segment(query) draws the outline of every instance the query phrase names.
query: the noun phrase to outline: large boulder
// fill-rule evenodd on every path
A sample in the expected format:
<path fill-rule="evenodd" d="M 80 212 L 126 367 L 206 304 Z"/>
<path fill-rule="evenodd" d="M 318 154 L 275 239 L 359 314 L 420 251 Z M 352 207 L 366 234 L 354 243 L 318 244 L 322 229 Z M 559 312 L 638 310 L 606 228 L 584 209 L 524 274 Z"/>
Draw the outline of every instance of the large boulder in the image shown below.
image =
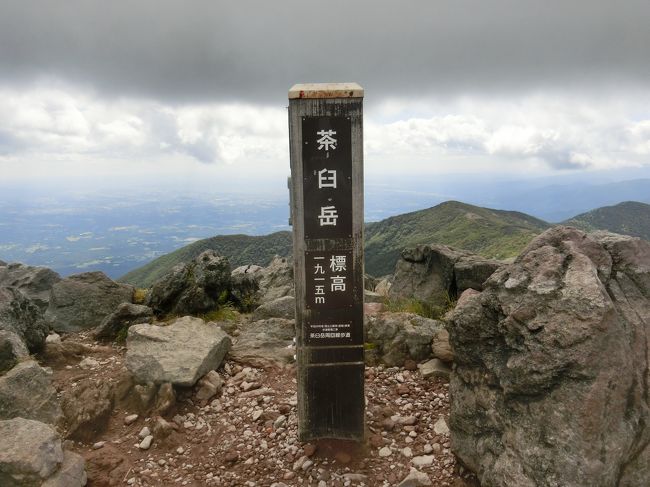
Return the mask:
<path fill-rule="evenodd" d="M 84 459 L 79 455 L 73 452 L 63 450 L 61 440 L 56 431 L 50 426 L 37 421 L 20 418 L 10 420 L 0 421 L 0 482 L 3 487 L 82 487 L 86 485 L 87 479 Z"/>
<path fill-rule="evenodd" d="M 51 379 L 47 372 L 34 361 L 28 360 L 17 365 L 0 377 L 0 419 L 3 420 L 21 417 L 56 425 L 62 420 L 62 412 L 55 388 L 51 385 Z"/>
<path fill-rule="evenodd" d="M 267 267 L 262 267 L 255 265 L 241 266 L 232 271 L 232 295 L 243 311 L 250 311 L 260 306 L 283 297 L 294 295 L 293 263 L 285 257 L 275 256 Z"/>
<path fill-rule="evenodd" d="M 293 265 L 290 259 L 283 257 L 275 256 L 269 265 L 261 270 L 259 279 L 260 293 L 260 303 L 263 304 L 274 300 L 281 297 L 294 295 L 294 290 Z"/>
<path fill-rule="evenodd" d="M 369 346 L 367 357 L 370 362 L 375 360 L 390 366 L 403 366 L 407 359 L 418 361 L 431 357 L 431 346 L 433 335 L 443 328 L 442 322 L 410 313 L 380 313 L 379 315 L 366 315 L 366 342 Z"/>
<path fill-rule="evenodd" d="M 64 461 L 64 455 L 58 434 L 52 427 L 37 421 L 21 418 L 0 421 L 0 474 L 0 484 L 4 487 L 39 487 L 49 477 L 56 473 Z"/>
<path fill-rule="evenodd" d="M 227 258 L 221 256 L 212 250 L 206 250 L 188 264 L 180 264 L 176 266 L 167 274 L 155 282 L 147 296 L 145 304 L 153 309 L 157 315 L 171 315 L 196 314 L 206 312 L 216 309 L 221 302 L 229 298 L 231 283 L 231 276 L 230 265 Z"/>
<path fill-rule="evenodd" d="M 177 319 L 168 325 L 159 325 L 139 324 L 129 328 L 127 340 L 126 366 L 139 383 L 151 382 L 158 384 L 168 382 L 178 386 L 193 386 L 197 380 L 211 370 L 217 369 L 220 365 L 231 346 L 231 339 L 216 323 L 205 323 L 202 319 L 187 316 Z"/>
<path fill-rule="evenodd" d="M 268 302 L 260 306 L 254 311 L 252 319 L 256 321 L 264 319 L 273 318 L 295 319 L 295 298 L 292 296 L 284 296 Z"/>
<path fill-rule="evenodd" d="M 455 362 L 450 384 L 451 407 L 450 420 L 452 449 L 464 464 L 477 473 L 483 486 L 642 486 L 650 479 L 650 375 L 648 352 L 650 345 L 650 243 L 635 238 L 603 233 L 588 235 L 573 228 L 555 227 L 536 238 L 512 264 L 492 274 L 481 294 L 468 296 L 451 314 L 448 326 Z"/>
<path fill-rule="evenodd" d="M 272 318 L 243 324 L 240 328 L 240 333 L 236 340 L 230 355 L 233 360 L 250 365 L 262 367 L 274 363 L 285 364 L 292 361 L 296 350 L 292 346 L 295 335 L 295 323 L 293 319 Z"/>
<path fill-rule="evenodd" d="M 245 312 L 251 311 L 259 305 L 260 293 L 260 289 L 259 282 L 263 268 L 257 265 L 252 264 L 235 268 L 231 274 L 231 294 L 241 310 Z"/>
<path fill-rule="evenodd" d="M 32 300 L 43 312 L 47 309 L 49 302 L 49 298 L 51 289 L 55 283 L 61 280 L 60 275 L 48 268 L 30 266 L 19 263 L 13 263 L 4 265 L 0 264 L 0 287 L 13 287 L 17 289 L 26 297 Z"/>
<path fill-rule="evenodd" d="M 80 455 L 73 452 L 64 450 L 64 455 L 62 464 L 58 471 L 44 482 L 41 487 L 84 487 L 87 483 L 87 475 L 85 469 L 85 459 Z"/>
<path fill-rule="evenodd" d="M 153 310 L 147 306 L 130 303 L 121 303 L 114 312 L 107 316 L 97 328 L 93 332 L 94 337 L 101 340 L 113 340 L 131 326 L 135 324 L 146 323 L 153 323 Z"/>
<path fill-rule="evenodd" d="M 19 336 L 31 352 L 36 352 L 42 349 L 46 337 L 48 333 L 48 325 L 43 319 L 42 312 L 34 303 L 15 288 L 0 288 L 0 330 L 11 332 Z"/>
<path fill-rule="evenodd" d="M 489 260 L 464 250 L 455 249 L 442 245 L 432 244 L 419 246 L 402 251 L 401 256 L 396 265 L 395 272 L 388 294 L 391 299 L 413 298 L 443 307 L 466 289 L 470 288 L 481 290 L 483 282 L 502 264 L 496 261 Z"/>
<path fill-rule="evenodd" d="M 113 312 L 120 303 L 132 301 L 134 290 L 133 286 L 114 282 L 102 272 L 89 272 L 70 276 L 56 283 L 52 288 L 49 305 L 45 314 L 46 319 L 54 330 L 61 332 L 72 332 L 97 327 L 106 316 Z"/>
<path fill-rule="evenodd" d="M 15 333 L 11 331 L 0 330 L 0 374 L 12 368 L 21 360 L 25 358 L 30 354 L 21 338 Z"/>

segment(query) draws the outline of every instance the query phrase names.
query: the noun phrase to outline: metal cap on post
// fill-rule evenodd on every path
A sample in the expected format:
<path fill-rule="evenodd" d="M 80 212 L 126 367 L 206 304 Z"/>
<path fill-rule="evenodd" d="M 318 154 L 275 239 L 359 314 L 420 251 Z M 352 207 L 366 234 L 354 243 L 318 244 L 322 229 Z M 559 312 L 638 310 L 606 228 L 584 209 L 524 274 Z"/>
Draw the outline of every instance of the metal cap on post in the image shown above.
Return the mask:
<path fill-rule="evenodd" d="M 292 208 L 298 375 L 298 406 L 299 436 L 302 441 L 323 438 L 362 440 L 364 436 L 365 403 L 364 398 L 363 296 L 363 88 L 355 83 L 296 84 L 289 90 L 289 118 Z"/>

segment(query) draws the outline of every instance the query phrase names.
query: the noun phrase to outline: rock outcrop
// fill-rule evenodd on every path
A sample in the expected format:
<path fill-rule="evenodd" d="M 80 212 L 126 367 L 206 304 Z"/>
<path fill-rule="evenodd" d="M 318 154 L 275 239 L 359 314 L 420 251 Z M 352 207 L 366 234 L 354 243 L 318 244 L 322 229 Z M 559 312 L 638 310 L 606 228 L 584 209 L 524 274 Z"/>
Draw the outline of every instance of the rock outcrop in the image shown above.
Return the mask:
<path fill-rule="evenodd" d="M 32 360 L 28 360 L 17 365 L 0 377 L 0 420 L 4 420 L 21 417 L 56 425 L 62 420 L 62 413 L 56 391 L 52 385 L 50 377 L 45 370 Z"/>
<path fill-rule="evenodd" d="M 0 422 L 0 484 L 4 487 L 83 487 L 86 483 L 86 477 L 83 458 L 76 454 L 62 450 L 61 439 L 53 428 L 37 421 L 20 418 Z"/>
<path fill-rule="evenodd" d="M 50 292 L 54 284 L 61 280 L 60 275 L 48 268 L 30 266 L 19 263 L 5 264 L 0 264 L 0 287 L 14 287 L 35 304 L 44 312 L 47 308 L 49 303 Z"/>
<path fill-rule="evenodd" d="M 414 298 L 439 306 L 445 306 L 448 300 L 454 299 L 466 289 L 471 288 L 481 290 L 483 282 L 502 264 L 496 261 L 486 259 L 467 251 L 454 249 L 443 245 L 433 244 L 420 246 L 404 250 L 396 265 L 395 273 L 388 294 L 390 298 Z"/>
<path fill-rule="evenodd" d="M 295 319 L 295 298 L 292 296 L 285 296 L 268 302 L 260 306 L 254 311 L 252 319 L 255 321 L 264 319 L 273 318 Z"/>
<path fill-rule="evenodd" d="M 293 265 L 291 261 L 284 257 L 275 256 L 269 265 L 261 270 L 259 279 L 260 295 L 260 305 L 281 297 L 294 295 Z"/>
<path fill-rule="evenodd" d="M 295 334 L 295 321 L 281 318 L 271 318 L 241 325 L 239 337 L 238 336 L 230 355 L 233 360 L 255 366 L 263 367 L 271 363 L 280 363 L 285 364 L 292 361 L 296 349 L 291 347 Z"/>
<path fill-rule="evenodd" d="M 131 326 L 135 324 L 148 323 L 153 323 L 153 310 L 147 306 L 128 303 L 121 303 L 114 312 L 107 316 L 97 328 L 93 332 L 94 337 L 101 340 L 113 340 Z"/>
<path fill-rule="evenodd" d="M 29 353 L 25 345 L 19 336 L 12 331 L 0 330 L 0 374 L 12 368 L 22 359 L 26 358 L 29 354 Z"/>
<path fill-rule="evenodd" d="M 53 329 L 59 332 L 70 332 L 97 327 L 107 315 L 113 312 L 120 303 L 132 301 L 134 290 L 133 286 L 114 282 L 102 272 L 89 272 L 70 276 L 54 284 L 51 292 L 49 305 L 45 314 L 46 319 Z"/>
<path fill-rule="evenodd" d="M 431 357 L 431 345 L 434 334 L 443 328 L 442 322 L 410 313 L 382 313 L 380 314 L 366 316 L 366 342 L 370 347 L 366 354 L 368 361 L 378 361 L 390 366 L 403 366 L 407 359 L 418 361 Z"/>
<path fill-rule="evenodd" d="M 144 324 L 134 325 L 128 330 L 126 362 L 127 367 L 139 383 L 152 382 L 156 384 L 167 382 L 179 386 L 193 386 L 197 380 L 209 371 L 218 368 L 231 346 L 231 338 L 215 323 L 206 323 L 202 319 L 186 316 L 164 326 Z"/>
<path fill-rule="evenodd" d="M 275 256 L 267 267 L 262 267 L 255 265 L 241 266 L 232 271 L 232 296 L 243 311 L 250 311 L 260 306 L 283 297 L 294 295 L 293 265 L 286 257 Z"/>
<path fill-rule="evenodd" d="M 155 282 L 147 296 L 145 304 L 153 309 L 156 314 L 161 315 L 171 314 L 178 315 L 203 313 L 218 308 L 220 300 L 224 301 L 229 298 L 231 283 L 231 273 L 229 261 L 212 250 L 206 250 L 189 263 L 176 265 L 172 271 Z"/>
<path fill-rule="evenodd" d="M 31 352 L 36 352 L 42 349 L 46 337 L 48 333 L 48 325 L 43 319 L 42 312 L 34 303 L 15 288 L 9 287 L 7 288 L 0 288 L 0 330 L 11 332 L 19 336 Z"/>
<path fill-rule="evenodd" d="M 451 314 L 448 328 L 456 362 L 450 383 L 451 409 L 450 421 L 452 448 L 458 457 L 478 475 L 482 486 L 646 486 L 650 476 L 650 368 L 650 242 L 608 233 L 587 234 L 572 228 L 556 227 L 535 238 L 512 265 L 504 267 L 491 276 L 481 294 L 467 296 Z"/>

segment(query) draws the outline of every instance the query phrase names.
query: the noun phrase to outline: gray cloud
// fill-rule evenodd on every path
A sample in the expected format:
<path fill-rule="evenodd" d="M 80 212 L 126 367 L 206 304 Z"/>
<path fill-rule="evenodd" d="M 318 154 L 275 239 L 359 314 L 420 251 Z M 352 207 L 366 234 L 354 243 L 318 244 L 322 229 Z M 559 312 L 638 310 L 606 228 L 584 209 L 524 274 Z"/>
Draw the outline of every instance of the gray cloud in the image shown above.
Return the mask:
<path fill-rule="evenodd" d="M 43 77 L 55 77 L 91 87 L 106 95 L 146 96 L 176 102 L 236 99 L 275 104 L 284 98 L 291 83 L 305 81 L 357 81 L 366 87 L 372 101 L 387 97 L 472 92 L 507 92 L 554 88 L 581 89 L 587 86 L 619 86 L 626 83 L 646 85 L 650 79 L 649 32 L 650 4 L 645 0 L 572 0 L 537 2 L 514 0 L 468 1 L 305 1 L 205 1 L 183 2 L 158 0 L 118 2 L 95 1 L 43 2 L 4 0 L 0 17 L 0 83 L 17 85 Z"/>

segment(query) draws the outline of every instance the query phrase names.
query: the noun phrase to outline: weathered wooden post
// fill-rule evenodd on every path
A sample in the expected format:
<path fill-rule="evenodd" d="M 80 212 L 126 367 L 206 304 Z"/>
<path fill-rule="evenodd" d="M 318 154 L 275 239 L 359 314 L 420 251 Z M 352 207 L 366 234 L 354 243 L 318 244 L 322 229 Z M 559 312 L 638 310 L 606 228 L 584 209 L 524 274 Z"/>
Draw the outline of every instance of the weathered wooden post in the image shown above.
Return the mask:
<path fill-rule="evenodd" d="M 363 299 L 363 110 L 363 89 L 356 83 L 302 84 L 293 86 L 289 92 L 289 112 L 294 271 L 296 298 L 299 436 L 302 441 L 323 438 L 363 440 L 365 407 L 364 396 Z"/>

